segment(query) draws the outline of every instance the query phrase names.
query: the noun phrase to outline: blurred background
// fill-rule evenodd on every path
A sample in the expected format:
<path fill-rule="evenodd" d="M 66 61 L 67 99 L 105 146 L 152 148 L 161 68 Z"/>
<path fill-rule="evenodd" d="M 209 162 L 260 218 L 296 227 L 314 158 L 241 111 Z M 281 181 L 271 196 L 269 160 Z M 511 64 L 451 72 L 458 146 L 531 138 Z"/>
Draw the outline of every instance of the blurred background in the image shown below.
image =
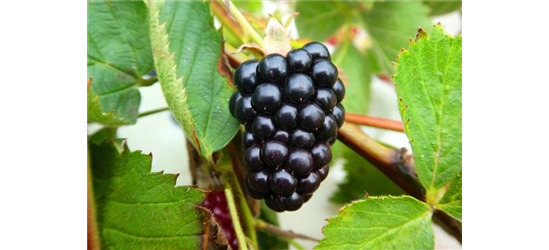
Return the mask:
<path fill-rule="evenodd" d="M 304 1 L 296 2 L 288 1 L 233 1 L 248 18 L 257 20 L 253 25 L 260 29 L 262 21 L 266 23 L 269 13 L 284 21 L 295 11 L 302 13 L 293 19 L 290 25 L 291 37 L 295 39 L 306 38 L 324 42 L 332 52 L 332 59 L 338 67 L 342 67 L 348 79 L 344 83 L 362 85 L 359 93 L 349 93 L 349 85 L 345 106 L 348 112 L 359 112 L 372 116 L 396 120 L 400 119 L 395 89 L 390 80 L 391 73 L 379 59 L 380 53 L 391 55 L 389 40 L 386 46 L 370 34 L 390 34 L 395 31 L 377 29 L 376 22 L 369 22 L 366 26 L 354 17 L 362 15 L 365 19 L 379 15 L 380 19 L 391 13 L 382 12 L 404 2 L 376 3 L 365 1 L 350 13 L 339 3 Z M 341 143 L 337 142 L 333 149 L 335 154 L 340 156 L 331 164 L 329 176 L 315 193 L 311 200 L 298 211 L 279 213 L 280 227 L 320 239 L 323 235 L 321 229 L 326 223 L 326 218 L 335 216 L 342 205 L 351 200 L 361 198 L 367 191 L 370 195 L 391 194 L 399 194 L 400 190 L 386 180 L 383 175 L 367 163 L 357 158 L 341 147 Z M 182 186 L 191 184 L 185 135 L 168 111 L 140 118 L 135 125 L 119 127 L 117 134 L 117 138 L 127 138 L 129 149 L 153 154 L 152 171 L 164 171 L 168 173 L 180 173 L 177 184 Z M 440 23 L 449 34 L 454 35 L 461 32 L 461 15 L 460 10 L 461 2 L 408 2 L 409 6 L 401 5 L 396 7 L 427 14 L 430 24 Z M 141 95 L 140 113 L 166 107 L 166 103 L 159 84 L 155 84 L 149 87 L 139 88 Z M 411 151 L 406 134 L 373 128 L 365 127 L 362 129 L 374 139 L 397 148 L 404 147 Z M 461 245 L 438 226 L 434 225 L 436 249 L 461 249 Z M 414 37 L 417 26 L 413 23 L 416 19 L 409 20 L 404 15 L 393 17 L 394 23 L 381 23 L 380 27 L 384 25 L 399 25 L 415 27 L 406 31 L 408 39 Z M 88 135 L 102 128 L 93 124 L 88 126 Z M 306 247 L 311 249 L 315 244 L 311 242 L 297 240 Z M 389 61 L 396 60 L 397 50 Z M 231 40 L 230 34 L 225 34 L 227 41 Z M 403 47 L 407 48 L 407 37 L 405 41 Z M 358 94 L 365 95 L 360 98 L 354 96 Z"/>

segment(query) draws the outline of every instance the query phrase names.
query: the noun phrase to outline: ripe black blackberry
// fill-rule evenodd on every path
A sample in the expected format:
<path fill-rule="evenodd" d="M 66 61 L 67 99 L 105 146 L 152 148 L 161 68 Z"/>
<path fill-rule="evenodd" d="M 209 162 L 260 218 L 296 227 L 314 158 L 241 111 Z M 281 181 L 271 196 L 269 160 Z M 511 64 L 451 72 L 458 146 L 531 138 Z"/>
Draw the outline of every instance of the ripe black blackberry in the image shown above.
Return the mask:
<path fill-rule="evenodd" d="M 247 190 L 254 199 L 265 199 L 266 204 L 273 210 L 279 212 L 296 210 L 309 200 L 327 175 L 332 154 L 330 148 L 337 138 L 337 129 L 343 125 L 345 112 L 341 103 L 345 94 L 345 88 L 338 76 L 338 70 L 330 61 L 331 57 L 326 47 L 319 42 L 311 42 L 301 48 L 290 51 L 285 57 L 278 54 L 270 54 L 260 61 L 252 60 L 242 63 L 234 73 L 234 81 L 238 91 L 230 98 L 229 105 L 231 114 L 246 127 L 242 137 L 242 142 L 245 149 L 244 160 L 250 171 L 246 181 Z"/>

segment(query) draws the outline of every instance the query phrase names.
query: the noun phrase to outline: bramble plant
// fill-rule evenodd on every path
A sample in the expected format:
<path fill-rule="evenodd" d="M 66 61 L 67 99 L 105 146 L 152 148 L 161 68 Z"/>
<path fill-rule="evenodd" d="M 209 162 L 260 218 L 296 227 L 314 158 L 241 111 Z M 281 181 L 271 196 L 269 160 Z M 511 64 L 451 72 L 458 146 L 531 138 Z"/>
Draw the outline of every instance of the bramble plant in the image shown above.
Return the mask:
<path fill-rule="evenodd" d="M 461 10 L 461 2 L 411 1 L 318 1 L 300 1 L 289 4 L 296 12 L 264 14 L 261 1 L 88 1 L 88 74 L 87 78 L 88 122 L 103 125 L 102 129 L 88 136 L 88 249 L 268 249 L 305 248 L 295 239 L 315 241 L 315 249 L 435 249 L 432 223 L 436 223 L 461 243 L 462 218 L 462 37 L 448 35 L 441 24 L 432 25 L 432 16 Z M 177 175 L 151 172 L 152 155 L 130 150 L 125 140 L 115 137 L 118 126 L 132 126 L 140 117 L 169 110 L 186 135 L 193 185 L 175 186 Z M 277 212 L 294 211 L 304 207 L 327 175 L 329 166 L 343 158 L 347 176 L 329 200 L 343 206 L 337 215 L 328 219 L 321 240 L 278 228 Z M 394 84 L 402 122 L 367 116 L 373 75 Z M 407 133 L 413 153 L 378 142 L 367 135 L 359 126 L 369 126 Z M 168 107 L 139 114 L 140 87 L 160 84 Z M 299 39 L 291 28 L 294 22 Z"/>

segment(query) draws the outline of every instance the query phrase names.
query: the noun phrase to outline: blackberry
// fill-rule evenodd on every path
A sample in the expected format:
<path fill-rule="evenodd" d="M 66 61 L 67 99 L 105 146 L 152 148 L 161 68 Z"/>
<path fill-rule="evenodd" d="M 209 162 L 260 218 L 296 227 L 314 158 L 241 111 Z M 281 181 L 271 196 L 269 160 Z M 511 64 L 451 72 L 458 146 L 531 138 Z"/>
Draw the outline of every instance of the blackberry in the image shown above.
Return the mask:
<path fill-rule="evenodd" d="M 255 110 L 259 110 L 260 113 L 270 114 L 278 109 L 282 101 L 281 93 L 280 89 L 276 85 L 268 83 L 263 83 L 257 87 L 252 96 L 252 105 Z"/>
<path fill-rule="evenodd" d="M 241 64 L 236 70 L 233 77 L 235 85 L 240 93 L 248 94 L 253 92 L 258 82 L 256 75 L 257 67 L 259 63 L 257 60 L 250 60 Z"/>
<path fill-rule="evenodd" d="M 309 200 L 328 174 L 332 153 L 330 149 L 337 137 L 337 129 L 343 125 L 346 111 L 341 104 L 345 94 L 345 86 L 338 76 L 337 67 L 330 62 L 331 58 L 329 51 L 322 43 L 312 42 L 299 49 L 294 49 L 285 56 L 277 54 L 266 55 L 261 61 L 251 60 L 241 64 L 234 72 L 234 80 L 238 90 L 229 100 L 230 113 L 242 124 L 246 126 L 242 136 L 242 144 L 245 149 L 243 158 L 250 171 L 246 179 L 246 188 L 253 199 L 265 199 L 266 206 L 277 212 L 298 210 L 303 204 Z"/>
<path fill-rule="evenodd" d="M 310 133 L 301 129 L 295 129 L 290 137 L 292 147 L 303 148 L 308 148 L 312 147 L 315 142 L 315 137 L 313 133 Z"/>
<path fill-rule="evenodd" d="M 315 92 L 313 81 L 310 77 L 304 74 L 297 73 L 289 77 L 284 87 L 284 99 L 289 102 L 297 104 L 304 103 L 308 102 L 313 96 Z"/>
<path fill-rule="evenodd" d="M 283 83 L 287 73 L 288 69 L 287 63 L 285 58 L 281 55 L 277 54 L 270 54 L 262 59 L 257 68 L 257 73 L 262 80 L 277 83 Z"/>

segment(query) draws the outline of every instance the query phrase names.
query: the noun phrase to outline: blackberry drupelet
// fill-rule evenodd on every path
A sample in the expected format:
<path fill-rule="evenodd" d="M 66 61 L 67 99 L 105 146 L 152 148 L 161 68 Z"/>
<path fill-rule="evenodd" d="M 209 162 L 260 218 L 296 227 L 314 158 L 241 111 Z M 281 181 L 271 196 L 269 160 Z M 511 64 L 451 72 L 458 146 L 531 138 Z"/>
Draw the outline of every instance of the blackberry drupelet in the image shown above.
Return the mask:
<path fill-rule="evenodd" d="M 309 200 L 328 174 L 332 153 L 330 149 L 337 137 L 337 130 L 344 124 L 345 110 L 341 104 L 345 94 L 345 86 L 338 77 L 337 67 L 330 62 L 330 53 L 322 43 L 311 42 L 301 48 L 290 51 L 285 57 L 278 54 L 267 55 L 260 61 L 254 59 L 243 63 L 234 71 L 234 81 L 238 90 L 229 100 L 230 113 L 241 123 L 246 126 L 242 136 L 242 143 L 245 149 L 244 160 L 250 172 L 246 179 L 246 187 L 250 196 L 256 199 L 265 199 L 266 205 L 273 210 L 278 212 L 298 210 L 303 204 Z"/>

